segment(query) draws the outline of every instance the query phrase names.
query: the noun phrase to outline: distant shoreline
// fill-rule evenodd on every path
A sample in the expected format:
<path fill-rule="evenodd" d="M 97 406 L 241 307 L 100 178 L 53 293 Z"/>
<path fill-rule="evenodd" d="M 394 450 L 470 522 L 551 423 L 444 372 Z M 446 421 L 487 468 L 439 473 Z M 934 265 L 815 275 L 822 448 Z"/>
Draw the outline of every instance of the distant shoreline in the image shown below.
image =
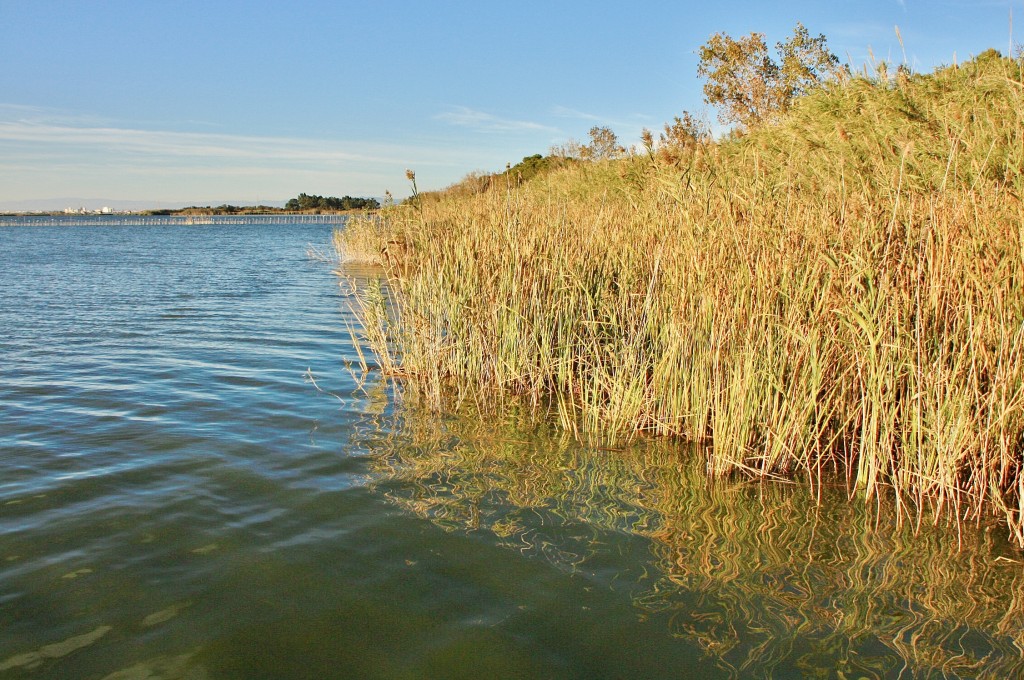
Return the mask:
<path fill-rule="evenodd" d="M 263 206 L 234 208 L 230 207 L 226 209 L 218 208 L 200 208 L 192 207 L 180 209 L 168 209 L 139 211 L 131 214 L 154 216 L 230 216 L 237 215 L 241 216 L 248 215 L 340 215 L 361 214 L 369 212 L 375 212 L 375 209 L 359 209 L 337 210 L 320 209 L 292 210 Z"/>
<path fill-rule="evenodd" d="M 69 212 L 60 210 L 48 211 L 0 211 L 0 217 L 18 218 L 35 217 L 116 217 L 134 216 L 138 217 L 153 216 L 182 217 L 205 216 L 257 216 L 261 215 L 274 216 L 331 215 L 342 215 L 363 214 L 376 211 L 376 209 L 324 210 L 319 209 L 303 210 L 291 210 L 262 206 L 257 207 L 244 207 L 232 209 L 209 208 L 155 209 L 105 212 L 97 211 L 79 211 Z"/>
<path fill-rule="evenodd" d="M 84 226 L 155 226 L 246 225 L 330 224 L 337 225 L 344 223 L 352 216 L 346 213 L 322 214 L 286 212 L 277 213 L 221 214 L 146 214 L 138 213 L 72 214 L 60 213 L 47 215 L 38 213 L 17 215 L 0 215 L 0 228 L 15 227 L 50 226 L 61 227 Z"/>

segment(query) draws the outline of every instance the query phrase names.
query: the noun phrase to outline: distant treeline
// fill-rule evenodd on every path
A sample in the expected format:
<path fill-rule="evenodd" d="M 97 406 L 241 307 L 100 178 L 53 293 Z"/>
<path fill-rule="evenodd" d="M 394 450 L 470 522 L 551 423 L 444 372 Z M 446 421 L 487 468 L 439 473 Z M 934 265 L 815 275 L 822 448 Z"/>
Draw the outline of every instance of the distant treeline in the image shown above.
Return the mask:
<path fill-rule="evenodd" d="M 337 210 L 369 210 L 381 208 L 379 202 L 372 198 L 355 198 L 347 195 L 341 198 L 333 197 L 325 197 L 317 195 L 308 195 L 304 193 L 300 193 L 297 198 L 290 199 L 285 206 L 285 210 L 292 211 Z"/>
<path fill-rule="evenodd" d="M 263 205 L 251 206 L 239 206 L 224 204 L 215 207 L 207 206 L 192 206 L 180 209 L 165 209 L 145 211 L 148 215 L 235 215 L 258 214 L 276 214 L 298 212 L 313 213 L 355 210 L 374 210 L 380 208 L 379 202 L 372 198 L 355 198 L 347 195 L 341 198 L 312 195 L 301 193 L 297 197 L 290 199 L 283 208 Z"/>
<path fill-rule="evenodd" d="M 141 214 L 158 216 L 165 215 L 236 215 L 259 214 L 276 214 L 286 212 L 283 208 L 263 205 L 253 206 L 238 206 L 227 204 L 214 207 L 208 206 L 192 206 L 180 209 L 158 209 L 145 211 Z"/>

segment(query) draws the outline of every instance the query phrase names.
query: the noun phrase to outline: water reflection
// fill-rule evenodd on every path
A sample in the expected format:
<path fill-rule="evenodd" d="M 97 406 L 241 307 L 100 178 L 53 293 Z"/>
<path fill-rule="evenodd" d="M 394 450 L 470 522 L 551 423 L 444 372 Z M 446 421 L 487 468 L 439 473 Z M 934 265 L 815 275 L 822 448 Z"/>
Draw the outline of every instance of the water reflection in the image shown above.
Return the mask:
<path fill-rule="evenodd" d="M 439 417 L 407 405 L 388 417 L 383 412 L 363 424 L 359 447 L 374 452 L 374 488 L 393 503 L 452 532 L 489 533 L 496 544 L 631 597 L 638 618 L 661 622 L 667 633 L 696 645 L 727 675 L 789 677 L 1019 677 L 1024 671 L 1024 571 L 998 527 L 913 527 L 910 522 L 897 523 L 890 507 L 847 501 L 843 486 L 823 487 L 819 503 L 802 484 L 709 483 L 700 452 L 650 441 L 617 451 L 588 448 L 510 415 L 501 423 L 484 423 L 479 416 Z"/>

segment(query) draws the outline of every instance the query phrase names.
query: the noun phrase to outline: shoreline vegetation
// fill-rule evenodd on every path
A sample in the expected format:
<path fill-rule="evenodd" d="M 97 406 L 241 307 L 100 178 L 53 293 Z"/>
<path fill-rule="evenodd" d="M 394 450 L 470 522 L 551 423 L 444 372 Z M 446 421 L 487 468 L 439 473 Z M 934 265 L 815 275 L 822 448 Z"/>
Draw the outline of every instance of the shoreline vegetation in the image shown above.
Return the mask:
<path fill-rule="evenodd" d="M 401 397 L 442 411 L 469 404 L 485 413 L 523 405 L 582 440 L 610 447 L 641 437 L 655 436 L 695 443 L 705 457 L 709 476 L 805 480 L 816 488 L 839 477 L 861 503 L 890 497 L 900 517 L 915 522 L 1003 522 L 1012 540 L 1024 548 L 1024 88 L 1021 61 L 990 50 L 971 60 L 920 75 L 882 62 L 860 74 L 841 69 L 752 119 L 717 141 L 688 113 L 629 151 L 596 127 L 589 146 L 568 145 L 547 156 L 523 159 L 534 171 L 471 176 L 446 190 L 422 194 L 363 218 L 354 218 L 334 236 L 341 258 L 376 263 L 383 268 L 382 282 L 358 291 L 353 303 L 360 318 L 359 341 L 372 352 L 383 375 L 402 381 Z"/>
<path fill-rule="evenodd" d="M 347 195 L 341 198 L 300 193 L 296 198 L 289 199 L 283 208 L 262 205 L 256 206 L 240 206 L 228 205 L 199 207 L 193 206 L 181 209 L 169 210 L 156 210 L 144 211 L 149 215 L 171 215 L 194 216 L 227 215 L 263 215 L 286 214 L 354 214 L 377 210 L 381 207 L 379 200 L 372 198 L 355 198 Z"/>

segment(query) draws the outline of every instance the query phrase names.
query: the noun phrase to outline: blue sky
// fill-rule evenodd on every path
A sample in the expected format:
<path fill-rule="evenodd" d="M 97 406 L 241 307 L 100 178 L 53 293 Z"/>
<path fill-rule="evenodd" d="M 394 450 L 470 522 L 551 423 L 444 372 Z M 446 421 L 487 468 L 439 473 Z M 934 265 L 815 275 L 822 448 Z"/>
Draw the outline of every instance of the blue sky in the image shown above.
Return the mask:
<path fill-rule="evenodd" d="M 770 45 L 787 37 L 798 20 L 814 34 L 824 33 L 839 58 L 860 66 L 870 57 L 904 61 L 894 26 L 900 26 L 908 63 L 921 72 L 992 48 L 1008 51 L 1012 8 L 1024 43 L 1024 0 L 793 0 L 785 2 L 679 1 L 582 2 L 310 1 L 305 2 L 0 0 L 0 206 L 45 207 L 46 199 L 73 197 L 160 204 L 282 201 L 301 192 L 341 196 L 407 195 L 404 168 L 415 169 L 420 189 L 442 188 L 474 170 L 494 170 L 572 138 L 583 139 L 593 125 L 609 125 L 626 144 L 635 143 L 643 126 L 656 129 L 682 111 L 704 112 L 696 51 L 715 31 L 738 37 L 755 30 L 766 33 Z"/>

